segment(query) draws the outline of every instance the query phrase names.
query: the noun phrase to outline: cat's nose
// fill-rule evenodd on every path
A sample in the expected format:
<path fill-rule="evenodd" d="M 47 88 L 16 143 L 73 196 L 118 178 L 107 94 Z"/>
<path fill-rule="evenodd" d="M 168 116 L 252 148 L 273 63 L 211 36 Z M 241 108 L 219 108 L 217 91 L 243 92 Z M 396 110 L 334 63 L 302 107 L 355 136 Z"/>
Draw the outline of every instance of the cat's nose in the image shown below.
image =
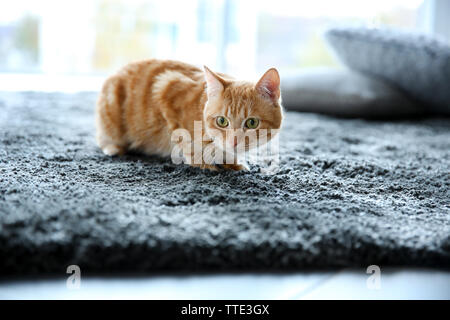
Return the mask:
<path fill-rule="evenodd" d="M 233 146 L 236 147 L 238 143 L 238 141 L 237 137 L 234 137 L 234 141 Z"/>

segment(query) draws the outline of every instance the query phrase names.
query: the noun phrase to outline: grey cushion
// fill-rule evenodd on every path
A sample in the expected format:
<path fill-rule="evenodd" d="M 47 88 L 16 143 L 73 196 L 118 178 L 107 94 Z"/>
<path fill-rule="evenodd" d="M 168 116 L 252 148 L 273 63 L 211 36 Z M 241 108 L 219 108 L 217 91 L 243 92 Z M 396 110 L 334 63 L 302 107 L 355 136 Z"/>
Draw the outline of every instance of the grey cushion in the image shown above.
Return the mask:
<path fill-rule="evenodd" d="M 289 74 L 283 74 L 281 84 L 283 105 L 286 109 L 305 112 L 312 112 L 347 117 L 363 117 L 367 118 L 380 117 L 407 116 L 420 114 L 424 111 L 407 97 L 396 89 L 383 82 L 346 69 L 330 68 L 312 68 Z"/>
<path fill-rule="evenodd" d="M 429 111 L 450 114 L 450 47 L 445 41 L 436 39 L 430 36 L 383 29 L 355 28 L 333 28 L 326 32 L 325 37 L 335 52 L 337 56 L 344 64 L 353 69 L 371 75 L 376 76 L 397 86 L 415 98 L 425 103 Z"/>

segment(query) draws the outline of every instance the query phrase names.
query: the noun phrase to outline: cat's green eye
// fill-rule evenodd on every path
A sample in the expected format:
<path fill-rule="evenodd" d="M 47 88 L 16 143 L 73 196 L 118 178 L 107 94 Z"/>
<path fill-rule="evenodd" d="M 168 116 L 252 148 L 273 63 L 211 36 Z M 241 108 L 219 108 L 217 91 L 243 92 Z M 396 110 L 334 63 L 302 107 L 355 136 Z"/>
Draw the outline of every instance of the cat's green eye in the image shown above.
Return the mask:
<path fill-rule="evenodd" d="M 216 122 L 218 126 L 224 128 L 228 126 L 229 124 L 228 120 L 224 117 L 222 116 L 220 116 L 216 118 Z"/>
<path fill-rule="evenodd" d="M 254 129 L 258 127 L 259 123 L 259 120 L 255 118 L 250 118 L 246 120 L 245 125 L 246 127 L 250 129 Z"/>

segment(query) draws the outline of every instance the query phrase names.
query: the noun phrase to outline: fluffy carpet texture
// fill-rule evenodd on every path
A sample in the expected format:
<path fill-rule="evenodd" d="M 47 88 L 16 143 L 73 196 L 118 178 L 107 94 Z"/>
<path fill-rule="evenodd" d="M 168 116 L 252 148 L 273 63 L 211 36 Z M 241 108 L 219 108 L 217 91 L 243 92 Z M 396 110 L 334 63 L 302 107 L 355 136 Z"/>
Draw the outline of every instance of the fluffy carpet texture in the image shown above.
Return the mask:
<path fill-rule="evenodd" d="M 281 140 L 281 170 L 275 175 L 261 174 L 258 165 L 252 165 L 250 172 L 207 172 L 181 165 L 177 166 L 165 159 L 132 155 L 116 158 L 105 157 L 95 145 L 93 113 L 96 95 L 92 93 L 66 94 L 20 93 L 0 93 L 0 269 L 2 274 L 62 273 L 70 263 L 79 265 L 83 271 L 101 272 L 175 270 L 284 270 L 379 265 L 450 267 L 450 119 L 440 119 L 388 122 L 336 119 L 315 114 L 287 113 Z"/>

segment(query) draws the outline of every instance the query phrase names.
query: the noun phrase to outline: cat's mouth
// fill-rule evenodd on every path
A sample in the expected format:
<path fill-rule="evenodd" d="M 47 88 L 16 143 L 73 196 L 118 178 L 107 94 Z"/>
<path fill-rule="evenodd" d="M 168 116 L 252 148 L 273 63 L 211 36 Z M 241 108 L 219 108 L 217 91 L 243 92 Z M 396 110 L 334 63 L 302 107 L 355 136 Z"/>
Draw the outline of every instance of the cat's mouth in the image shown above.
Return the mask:
<path fill-rule="evenodd" d="M 234 154 L 241 154 L 245 152 L 248 152 L 251 148 L 252 150 L 251 146 L 242 144 L 239 144 L 235 145 L 228 145 L 225 149 L 221 149 L 224 150 L 226 152 Z"/>
<path fill-rule="evenodd" d="M 241 145 L 237 144 L 239 145 L 234 146 L 233 149 L 235 152 L 236 153 L 237 153 L 242 150 L 243 151 L 249 151 L 251 148 L 251 146 L 247 145 Z"/>

